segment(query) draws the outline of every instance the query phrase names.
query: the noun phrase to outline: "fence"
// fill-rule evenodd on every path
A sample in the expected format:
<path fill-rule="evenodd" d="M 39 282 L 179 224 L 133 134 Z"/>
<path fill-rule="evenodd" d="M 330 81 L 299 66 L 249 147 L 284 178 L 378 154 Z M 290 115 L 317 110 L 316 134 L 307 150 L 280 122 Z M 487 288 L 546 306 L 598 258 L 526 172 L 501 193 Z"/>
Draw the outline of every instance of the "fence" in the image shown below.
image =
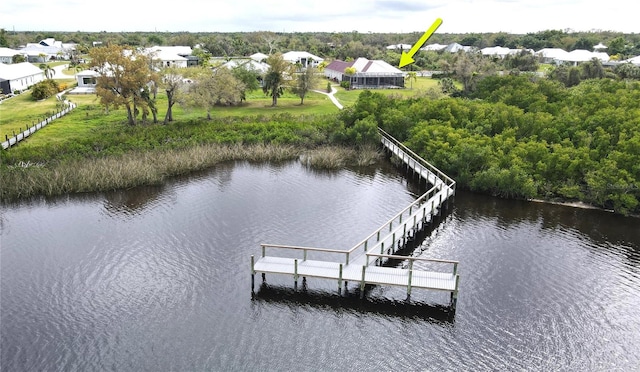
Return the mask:
<path fill-rule="evenodd" d="M 2 144 L 2 149 L 8 149 L 16 145 L 21 141 L 25 139 L 38 130 L 44 127 L 50 123 L 54 120 L 61 117 L 65 115 L 78 106 L 75 103 L 69 102 L 67 107 L 37 123 L 33 124 L 24 131 L 18 130 L 20 132 L 16 134 L 14 130 L 11 137 L 9 134 L 5 134 L 5 140 Z"/>

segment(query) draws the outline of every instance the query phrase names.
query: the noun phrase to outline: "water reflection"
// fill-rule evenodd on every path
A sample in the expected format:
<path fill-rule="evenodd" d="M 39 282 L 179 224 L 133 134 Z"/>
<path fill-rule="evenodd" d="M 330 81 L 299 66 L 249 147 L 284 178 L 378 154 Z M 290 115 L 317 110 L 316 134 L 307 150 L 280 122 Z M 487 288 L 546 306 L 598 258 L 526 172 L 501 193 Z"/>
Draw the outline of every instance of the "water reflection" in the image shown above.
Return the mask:
<path fill-rule="evenodd" d="M 437 305 L 413 301 L 401 301 L 381 297 L 360 299 L 360 293 L 359 289 L 348 291 L 342 295 L 321 291 L 304 289 L 298 290 L 281 286 L 276 286 L 263 283 L 252 298 L 253 300 L 269 304 L 275 304 L 299 307 L 303 306 L 310 307 L 316 310 L 340 313 L 345 311 L 356 314 L 373 314 L 396 318 L 425 320 L 437 324 L 453 324 L 455 319 L 455 312 L 450 306 Z"/>

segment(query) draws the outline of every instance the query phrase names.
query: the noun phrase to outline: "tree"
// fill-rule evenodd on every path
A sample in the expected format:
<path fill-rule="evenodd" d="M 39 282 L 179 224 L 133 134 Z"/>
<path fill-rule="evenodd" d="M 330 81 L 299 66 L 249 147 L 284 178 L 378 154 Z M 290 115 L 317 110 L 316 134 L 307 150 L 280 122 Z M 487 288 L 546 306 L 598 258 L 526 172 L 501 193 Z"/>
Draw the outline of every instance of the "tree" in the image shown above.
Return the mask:
<path fill-rule="evenodd" d="M 252 68 L 249 64 L 244 64 L 246 65 L 238 66 L 232 69 L 232 73 L 237 80 L 243 83 L 244 88 L 241 93 L 241 102 L 246 100 L 246 92 L 256 90 L 260 88 L 260 76 L 258 72 Z"/>
<path fill-rule="evenodd" d="M 296 75 L 296 80 L 295 84 L 292 89 L 293 93 L 300 97 L 301 101 L 300 105 L 303 105 L 306 94 L 315 87 L 318 81 L 317 69 L 312 67 L 308 67 L 307 69 L 301 72 Z"/>
<path fill-rule="evenodd" d="M 12 57 L 12 63 L 16 64 L 18 63 L 27 62 L 27 59 L 23 56 L 25 55 L 17 54 Z"/>
<path fill-rule="evenodd" d="M 180 100 L 179 96 L 183 91 L 185 84 L 185 79 L 180 71 L 175 67 L 168 67 L 162 71 L 162 78 L 159 82 L 166 92 L 167 98 L 167 110 L 163 124 L 167 124 L 173 120 L 173 113 L 172 109 L 175 103 Z"/>
<path fill-rule="evenodd" d="M 263 88 L 264 93 L 271 97 L 272 97 L 272 106 L 277 106 L 277 100 L 284 92 L 286 85 L 286 80 L 291 75 L 292 67 L 288 62 L 283 59 L 282 54 L 277 53 L 272 55 L 267 59 L 266 63 L 270 66 L 265 76 Z"/>
<path fill-rule="evenodd" d="M 208 69 L 203 68 L 198 71 L 194 78 L 194 83 L 189 86 L 188 95 L 182 98 L 186 105 L 201 107 L 207 109 L 207 119 L 211 120 L 211 110 L 217 105 L 232 105 L 240 102 L 244 88 L 244 84 L 236 78 L 230 70 L 224 67 L 216 69 L 213 73 Z"/>
<path fill-rule="evenodd" d="M 129 125 L 135 125 L 137 116 L 141 109 L 149 109 L 149 101 L 142 96 L 144 89 L 151 83 L 157 83 L 157 76 L 151 69 L 151 62 L 148 56 L 135 50 L 131 51 L 117 45 L 93 48 L 90 52 L 91 66 L 97 70 L 98 74 L 96 88 L 96 93 L 100 99 L 101 103 L 107 107 L 111 106 L 116 107 L 125 106 L 127 113 L 127 117 Z"/>
<path fill-rule="evenodd" d="M 486 73 L 491 69 L 490 63 L 488 60 L 484 59 L 482 55 L 478 53 L 458 52 L 454 67 L 455 76 L 462 82 L 464 94 L 469 94 L 474 91 L 477 81 Z"/>
<path fill-rule="evenodd" d="M 414 71 L 409 71 L 406 77 L 404 78 L 410 82 L 410 89 L 413 89 L 413 82 L 417 81 L 417 73 Z"/>
<path fill-rule="evenodd" d="M 52 67 L 45 63 L 41 63 L 39 66 L 40 69 L 42 69 L 47 79 L 52 79 L 53 75 L 55 75 L 55 71 Z"/>

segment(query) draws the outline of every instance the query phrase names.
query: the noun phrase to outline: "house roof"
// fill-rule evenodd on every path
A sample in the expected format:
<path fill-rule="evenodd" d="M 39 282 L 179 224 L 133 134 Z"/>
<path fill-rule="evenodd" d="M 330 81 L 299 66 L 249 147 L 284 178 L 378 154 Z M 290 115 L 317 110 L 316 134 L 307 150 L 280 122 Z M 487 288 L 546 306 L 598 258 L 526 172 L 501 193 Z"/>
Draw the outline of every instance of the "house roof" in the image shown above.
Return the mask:
<path fill-rule="evenodd" d="M 481 53 L 484 55 L 490 55 L 505 56 L 511 53 L 511 49 L 509 48 L 499 46 L 495 46 L 493 47 L 488 47 L 481 49 Z"/>
<path fill-rule="evenodd" d="M 459 51 L 463 51 L 467 52 L 471 50 L 473 48 L 470 46 L 464 46 L 458 43 L 451 43 L 444 48 L 444 52 L 445 51 L 453 53 L 457 53 Z"/>
<path fill-rule="evenodd" d="M 42 70 L 32 64 L 27 62 L 12 64 L 8 64 L 0 63 L 0 79 L 7 80 L 13 80 L 35 75 L 44 74 Z"/>
<path fill-rule="evenodd" d="M 442 50 L 448 46 L 446 45 L 435 43 L 433 44 L 430 44 L 423 47 L 420 49 L 426 51 L 430 50 L 434 51 L 438 51 Z"/>
<path fill-rule="evenodd" d="M 265 73 L 269 70 L 269 65 L 263 62 L 259 62 L 252 59 L 233 59 L 221 65 L 230 69 L 242 66 L 248 69 L 254 70 L 259 73 Z"/>
<path fill-rule="evenodd" d="M 12 57 L 15 55 L 21 54 L 18 50 L 10 49 L 11 48 L 0 47 L 0 57 Z"/>
<path fill-rule="evenodd" d="M 562 60 L 566 61 L 575 62 L 584 62 L 592 60 L 594 57 L 602 61 L 608 61 L 609 57 L 607 53 L 601 52 L 593 52 L 586 50 L 581 49 L 577 49 L 568 53 L 566 57 Z"/>
<path fill-rule="evenodd" d="M 95 71 L 93 70 L 84 70 L 82 71 L 77 73 L 76 76 L 85 76 L 96 77 L 100 75 Z"/>
<path fill-rule="evenodd" d="M 152 58 L 156 60 L 167 61 L 187 61 L 187 58 L 181 56 L 181 55 L 174 53 L 179 49 L 167 48 L 169 49 L 153 47 L 155 48 L 149 48 L 145 51 L 152 54 Z"/>
<path fill-rule="evenodd" d="M 534 53 L 537 55 L 547 58 L 563 60 L 567 57 L 568 53 L 564 50 L 559 48 L 544 48 Z"/>
<path fill-rule="evenodd" d="M 634 57 L 627 59 L 621 62 L 636 64 L 634 65 L 640 65 L 640 56 L 635 56 L 637 57 Z"/>
<path fill-rule="evenodd" d="M 170 54 L 175 54 L 181 56 L 183 56 L 192 55 L 193 51 L 191 47 L 189 46 L 156 46 L 146 49 L 152 51 L 153 51 Z"/>
<path fill-rule="evenodd" d="M 358 58 L 357 60 L 350 62 L 346 62 L 338 60 L 335 60 L 325 67 L 325 70 L 329 69 L 333 71 L 342 72 L 348 67 L 354 67 L 356 70 L 356 75 L 368 75 L 383 74 L 387 75 L 392 74 L 396 74 L 403 75 L 404 73 L 400 70 L 384 61 L 380 60 L 369 60 L 366 58 Z"/>
<path fill-rule="evenodd" d="M 40 54 L 55 55 L 61 52 L 64 52 L 64 49 L 60 47 L 50 46 L 44 46 L 37 43 L 28 43 L 25 47 L 20 49 L 19 52 L 27 54 L 32 56 L 36 56 Z"/>
<path fill-rule="evenodd" d="M 268 57 L 266 54 L 258 52 L 251 55 L 250 58 L 254 60 L 255 61 L 260 62 L 267 59 Z"/>
<path fill-rule="evenodd" d="M 412 45 L 408 44 L 393 44 L 395 45 L 390 45 L 386 47 L 386 49 L 391 50 L 396 50 L 400 49 L 406 51 L 410 50 L 412 47 Z"/>
<path fill-rule="evenodd" d="M 318 62 L 322 62 L 324 59 L 320 57 L 314 55 L 305 51 L 291 51 L 283 54 L 283 59 L 290 62 L 294 63 L 298 61 L 303 58 L 310 59 L 311 59 Z"/>

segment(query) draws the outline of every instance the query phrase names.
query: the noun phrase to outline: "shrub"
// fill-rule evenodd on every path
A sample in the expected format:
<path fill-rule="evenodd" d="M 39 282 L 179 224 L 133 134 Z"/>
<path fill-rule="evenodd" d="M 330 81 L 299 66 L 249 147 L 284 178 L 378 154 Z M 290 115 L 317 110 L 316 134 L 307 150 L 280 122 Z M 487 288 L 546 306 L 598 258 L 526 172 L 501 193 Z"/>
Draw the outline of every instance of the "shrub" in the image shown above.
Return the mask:
<path fill-rule="evenodd" d="M 350 82 L 348 81 L 342 81 L 340 84 L 340 86 L 346 89 L 349 89 L 350 87 Z"/>
<path fill-rule="evenodd" d="M 59 92 L 59 84 L 54 80 L 48 79 L 38 83 L 32 87 L 32 92 L 31 94 L 34 100 L 40 100 L 48 98 L 54 95 Z"/>

